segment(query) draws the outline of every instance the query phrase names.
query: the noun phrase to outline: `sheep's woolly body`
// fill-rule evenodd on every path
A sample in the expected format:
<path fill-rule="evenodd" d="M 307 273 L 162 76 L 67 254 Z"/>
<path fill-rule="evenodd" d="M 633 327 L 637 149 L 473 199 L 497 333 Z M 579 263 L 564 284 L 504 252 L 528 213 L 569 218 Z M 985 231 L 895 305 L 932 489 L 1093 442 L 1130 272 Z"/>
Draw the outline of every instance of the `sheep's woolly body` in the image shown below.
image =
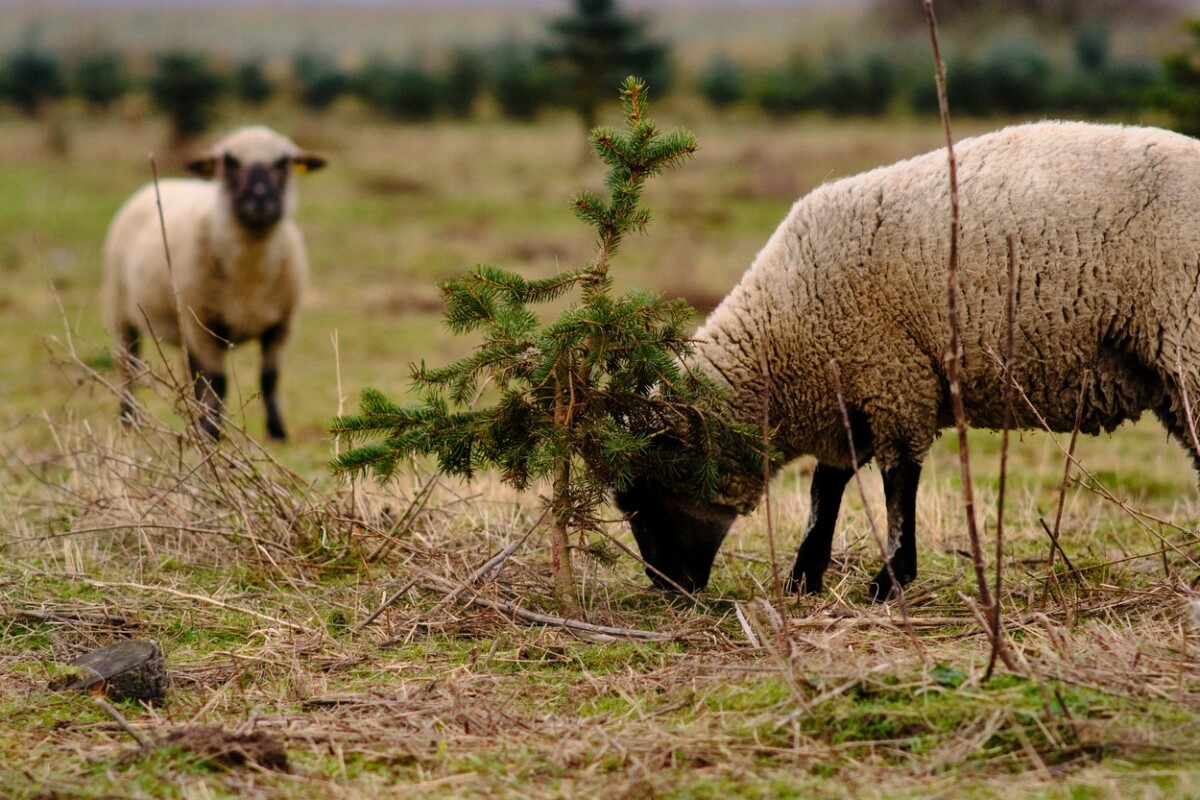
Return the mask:
<path fill-rule="evenodd" d="M 1015 320 L 1014 378 L 1047 423 L 1055 430 L 1071 430 L 1082 390 L 1085 394 L 1082 431 L 1108 430 L 1148 409 L 1157 412 L 1177 436 L 1182 432 L 1180 373 L 1193 407 L 1200 406 L 1200 291 L 1200 142 L 1160 130 L 1076 123 L 1042 123 L 1014 127 L 956 144 L 961 215 L 960 259 L 963 400 L 970 425 L 994 429 L 1004 422 L 1000 360 L 1006 336 L 1007 234 L 1013 234 L 1019 275 Z M 874 456 L 884 470 L 902 458 L 921 459 L 939 429 L 951 424 L 945 355 L 948 341 L 947 270 L 950 218 L 947 156 L 942 150 L 820 187 L 796 203 L 741 281 L 698 332 L 694 363 L 730 391 L 732 412 L 751 422 L 761 422 L 765 397 L 778 446 L 786 458 L 807 454 L 836 467 L 850 467 L 851 459 L 829 365 L 836 361 L 850 414 L 863 432 L 858 461 Z M 732 480 L 722 501 L 744 512 L 758 503 L 761 479 Z M 1017 427 L 1038 425 L 1023 402 L 1016 403 Z"/>
<path fill-rule="evenodd" d="M 257 237 L 242 230 L 233 220 L 226 207 L 218 202 L 219 189 L 214 183 L 189 179 L 160 180 L 158 194 L 153 185 L 143 187 L 125 204 L 115 219 L 106 242 L 106 309 L 111 330 L 124 323 L 147 327 L 156 338 L 179 346 L 181 340 L 174 298 L 178 290 L 184 326 L 192 333 L 187 338 L 188 348 L 203 347 L 201 323 L 220 317 L 229 327 L 228 341 L 236 345 L 289 318 L 307 279 L 307 261 L 299 228 L 286 218 L 269 237 Z M 171 262 L 169 269 L 158 212 L 158 195 L 161 199 Z"/>

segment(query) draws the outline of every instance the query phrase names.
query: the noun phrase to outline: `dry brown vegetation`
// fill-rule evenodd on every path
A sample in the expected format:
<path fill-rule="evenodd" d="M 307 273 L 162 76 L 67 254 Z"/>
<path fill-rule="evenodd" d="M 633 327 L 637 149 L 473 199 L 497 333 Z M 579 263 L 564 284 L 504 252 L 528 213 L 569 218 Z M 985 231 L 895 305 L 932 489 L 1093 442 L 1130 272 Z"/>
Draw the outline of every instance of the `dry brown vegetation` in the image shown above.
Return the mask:
<path fill-rule="evenodd" d="M 894 605 L 870 606 L 862 594 L 878 559 L 867 516 L 883 514 L 877 474 L 866 474 L 867 498 L 848 495 L 825 596 L 775 602 L 764 511 L 740 522 L 718 562 L 711 588 L 693 604 L 649 591 L 632 554 L 612 564 L 579 560 L 588 630 L 520 617 L 518 612 L 555 615 L 538 498 L 512 496 L 489 477 L 467 486 L 434 480 L 420 464 L 392 487 L 336 485 L 323 466 L 333 446 L 321 431 L 343 399 L 365 384 L 400 393 L 408 360 L 439 362 L 468 344 L 443 340 L 425 299 L 434 278 L 486 259 L 536 273 L 586 256 L 587 238 L 571 224 L 564 200 L 596 173 L 580 167 L 581 139 L 570 120 L 487 131 L 453 123 L 397 129 L 358 120 L 282 121 L 306 145 L 329 153 L 332 168 L 301 188 L 315 281 L 282 392 L 299 425 L 292 445 L 265 449 L 250 380 L 219 447 L 189 433 L 174 352 L 158 360 L 139 395 L 148 408 L 141 428 L 117 427 L 91 266 L 109 214 L 146 173 L 141 151 L 128 155 L 130 138 L 154 139 L 116 120 L 99 125 L 63 161 L 45 153 L 35 127 L 0 119 L 2 152 L 24 154 L 1 178 L 2 313 L 13 322 L 0 346 L 5 405 L 0 416 L 0 795 L 15 797 L 846 797 L 942 796 L 1169 797 L 1200 793 L 1200 606 L 1195 477 L 1184 453 L 1150 422 L 1079 443 L 1065 483 L 1067 437 L 1014 436 L 1007 493 L 1004 620 L 1017 668 L 983 681 L 989 649 L 973 607 L 954 442 L 942 441 L 931 456 L 919 503 L 922 577 L 909 590 L 907 626 Z M 718 294 L 731 284 L 796 195 L 818 182 L 939 145 L 937 126 L 912 123 L 899 127 L 686 120 L 705 148 L 695 165 L 664 179 L 647 200 L 660 220 L 624 253 L 625 281 Z M 54 674 L 79 653 L 129 635 L 161 642 L 174 683 L 163 708 L 102 708 L 93 698 L 49 691 Z M 772 533 L 785 571 L 807 512 L 807 463 L 798 463 L 772 484 Z M 977 509 L 988 539 L 995 520 L 999 440 L 979 433 L 972 438 Z M 1060 496 L 1064 503 L 1053 569 L 1043 520 L 1053 529 Z M 632 549 L 627 529 L 614 523 L 612 537 Z"/>

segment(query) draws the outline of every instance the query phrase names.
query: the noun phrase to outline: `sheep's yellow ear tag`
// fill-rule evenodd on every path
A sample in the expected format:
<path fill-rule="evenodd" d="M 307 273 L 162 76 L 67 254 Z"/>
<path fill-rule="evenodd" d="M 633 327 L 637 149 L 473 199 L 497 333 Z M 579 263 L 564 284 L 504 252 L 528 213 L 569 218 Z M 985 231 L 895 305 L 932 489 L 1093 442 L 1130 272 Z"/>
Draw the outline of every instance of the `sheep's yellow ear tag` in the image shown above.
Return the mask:
<path fill-rule="evenodd" d="M 303 174 L 320 169 L 326 164 L 325 158 L 308 153 L 302 153 L 297 155 L 293 159 L 293 169 L 298 174 Z"/>

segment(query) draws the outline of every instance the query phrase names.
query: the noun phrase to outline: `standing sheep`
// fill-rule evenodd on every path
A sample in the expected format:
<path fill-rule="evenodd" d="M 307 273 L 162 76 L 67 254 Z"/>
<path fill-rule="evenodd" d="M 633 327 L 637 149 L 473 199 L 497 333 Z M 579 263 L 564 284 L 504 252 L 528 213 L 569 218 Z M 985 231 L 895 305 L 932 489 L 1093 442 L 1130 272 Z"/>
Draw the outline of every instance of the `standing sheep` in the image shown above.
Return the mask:
<path fill-rule="evenodd" d="M 299 149 L 291 140 L 263 126 L 240 128 L 219 141 L 208 154 L 187 164 L 190 171 L 209 180 L 171 179 L 158 183 L 171 264 L 165 254 L 155 187 L 148 184 L 131 197 L 116 214 L 105 241 L 103 299 L 107 327 L 116 339 L 124 388 L 128 390 L 142 334 L 185 347 L 196 396 L 206 409 L 201 422 L 203 429 L 217 439 L 226 384 L 223 360 L 229 347 L 256 338 L 262 347 L 261 384 L 269 436 L 280 440 L 286 436 L 276 397 L 279 361 L 307 275 L 307 258 L 301 234 L 293 219 L 297 193 L 290 173 L 319 169 L 326 161 Z M 122 417 L 130 418 L 134 411 L 127 394 L 121 402 Z"/>
<path fill-rule="evenodd" d="M 996 430 L 1005 423 L 1000 359 L 1006 334 L 1007 233 L 1014 236 L 1020 274 L 1015 316 L 1014 379 L 1052 431 L 1071 431 L 1082 392 L 1081 431 L 1110 430 L 1150 409 L 1190 451 L 1183 400 L 1200 401 L 1200 141 L 1156 129 L 1047 121 L 1009 128 L 956 145 L 962 225 L 959 247 L 962 400 L 969 425 Z M 950 212 L 946 153 L 942 150 L 820 187 L 796 203 L 739 283 L 699 330 L 691 364 L 727 390 L 731 415 L 758 424 L 767 409 L 776 447 L 787 461 L 806 454 L 816 457 L 810 518 L 789 581 L 789 590 L 820 592 L 842 494 L 854 468 L 829 364 L 836 361 L 860 465 L 874 457 L 881 470 L 886 501 L 888 558 L 895 578 L 902 586 L 917 577 L 915 506 L 921 463 L 939 430 L 952 424 L 946 360 L 949 324 L 946 297 Z M 705 587 L 716 553 L 736 516 L 754 509 L 764 490 L 762 475 L 729 475 L 716 500 L 702 504 L 646 475 L 616 493 L 656 586 Z M 894 587 L 886 565 L 868 586 L 871 600 L 888 599 Z M 1016 402 L 1014 426 L 1027 429 L 1041 424 L 1021 401 Z"/>

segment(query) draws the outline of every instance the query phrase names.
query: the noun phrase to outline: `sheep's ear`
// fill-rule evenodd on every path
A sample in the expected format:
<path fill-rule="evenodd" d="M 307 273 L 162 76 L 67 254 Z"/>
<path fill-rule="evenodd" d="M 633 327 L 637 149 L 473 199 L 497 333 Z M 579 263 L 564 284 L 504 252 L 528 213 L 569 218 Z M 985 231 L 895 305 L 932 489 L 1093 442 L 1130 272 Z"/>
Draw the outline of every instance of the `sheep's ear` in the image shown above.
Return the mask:
<path fill-rule="evenodd" d="M 217 158 L 213 155 L 204 156 L 187 162 L 186 167 L 192 173 L 198 176 L 206 179 L 210 179 L 215 176 L 217 169 Z"/>
<path fill-rule="evenodd" d="M 300 174 L 320 169 L 326 165 L 326 159 L 317 155 L 305 152 L 297 153 L 293 158 L 293 162 L 295 171 Z"/>

